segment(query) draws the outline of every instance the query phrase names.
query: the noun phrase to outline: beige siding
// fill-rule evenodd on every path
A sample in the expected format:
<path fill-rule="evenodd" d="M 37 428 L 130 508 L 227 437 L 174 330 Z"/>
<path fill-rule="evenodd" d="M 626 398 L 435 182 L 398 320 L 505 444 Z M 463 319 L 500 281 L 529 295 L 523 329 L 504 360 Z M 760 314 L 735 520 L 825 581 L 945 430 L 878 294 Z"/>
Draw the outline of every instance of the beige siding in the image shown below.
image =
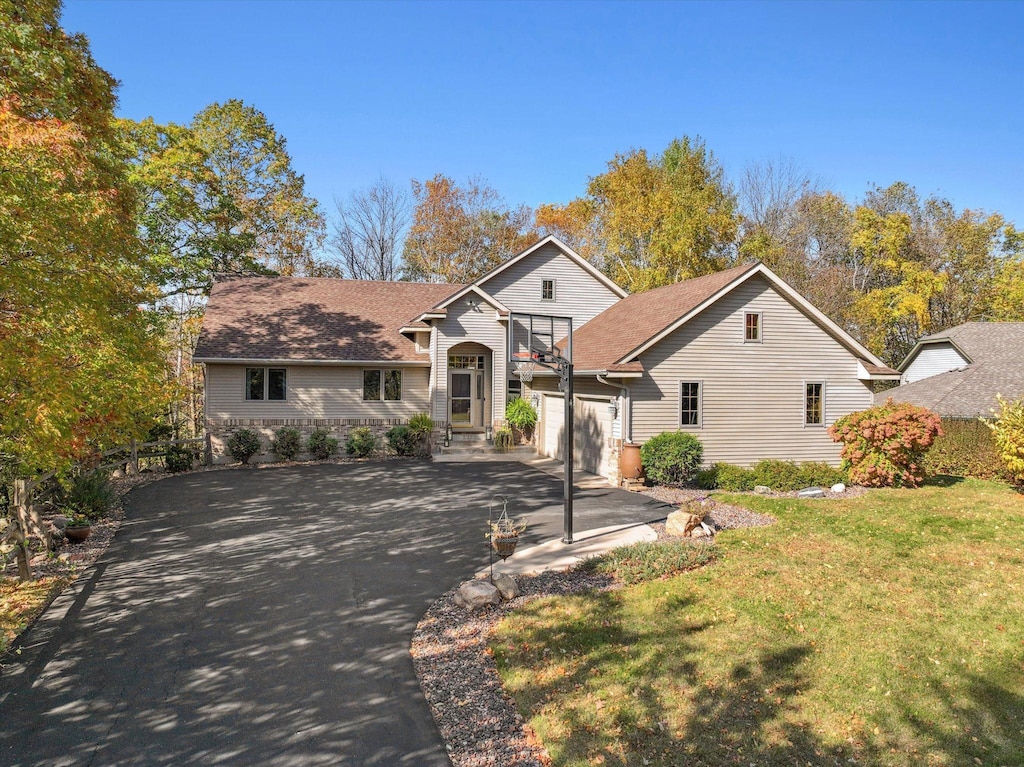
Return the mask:
<path fill-rule="evenodd" d="M 855 357 L 760 278 L 753 278 L 640 356 L 647 372 L 643 378 L 631 383 L 633 440 L 641 443 L 659 432 L 679 429 L 679 382 L 702 382 L 702 427 L 683 427 L 697 435 L 705 446 L 705 463 L 722 461 L 746 466 L 763 458 L 839 462 L 839 446 L 828 437 L 825 426 L 804 426 L 804 383 L 824 382 L 826 426 L 846 413 L 872 406 L 872 394 L 866 385 L 857 379 L 857 362 Z M 746 311 L 762 312 L 763 343 L 743 344 L 744 316 Z"/>
<path fill-rule="evenodd" d="M 969 364 L 949 342 L 942 342 L 928 345 L 922 348 L 908 367 L 904 372 L 901 383 L 908 384 L 935 375 L 950 371 Z"/>
<path fill-rule="evenodd" d="M 543 314 L 573 317 L 575 327 L 579 327 L 620 299 L 615 293 L 569 258 L 554 244 L 549 243 L 481 285 L 482 289 L 492 295 L 513 312 Z M 553 279 L 555 283 L 555 297 L 554 301 L 541 299 L 541 287 L 543 279 Z"/>
<path fill-rule="evenodd" d="M 291 365 L 287 367 L 287 401 L 247 401 L 244 397 L 244 365 L 206 364 L 206 397 L 207 417 L 211 419 L 248 419 L 357 418 L 380 419 L 404 418 L 429 410 L 429 369 L 425 367 L 404 368 L 402 400 L 394 402 L 366 402 L 362 400 L 362 367 Z"/>
<path fill-rule="evenodd" d="M 449 306 L 447 318 L 435 322 L 435 348 L 434 355 L 436 372 L 434 386 L 434 419 L 439 422 L 448 422 L 447 401 L 448 380 L 447 363 L 449 351 L 461 344 L 476 344 L 489 350 L 486 385 L 489 396 L 484 409 L 484 421 L 503 419 L 506 394 L 505 336 L 507 325 L 497 319 L 495 309 L 481 300 L 473 293 Z M 467 347 L 465 353 L 483 353 L 483 350 L 474 351 L 472 347 Z M 476 302 L 475 308 L 469 301 Z"/>

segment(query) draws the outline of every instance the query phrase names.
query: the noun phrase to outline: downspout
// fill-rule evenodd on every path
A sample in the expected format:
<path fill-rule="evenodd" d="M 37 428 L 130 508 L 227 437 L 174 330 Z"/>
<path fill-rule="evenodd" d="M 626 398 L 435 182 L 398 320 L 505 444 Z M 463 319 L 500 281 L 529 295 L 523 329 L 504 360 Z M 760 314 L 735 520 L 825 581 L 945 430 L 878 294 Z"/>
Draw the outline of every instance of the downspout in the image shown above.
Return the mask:
<path fill-rule="evenodd" d="M 623 418 L 623 443 L 632 443 L 631 403 L 629 387 L 625 385 L 610 382 L 602 375 L 597 375 L 596 380 L 601 383 L 610 387 L 619 389 L 623 392 L 624 404 L 622 416 Z"/>

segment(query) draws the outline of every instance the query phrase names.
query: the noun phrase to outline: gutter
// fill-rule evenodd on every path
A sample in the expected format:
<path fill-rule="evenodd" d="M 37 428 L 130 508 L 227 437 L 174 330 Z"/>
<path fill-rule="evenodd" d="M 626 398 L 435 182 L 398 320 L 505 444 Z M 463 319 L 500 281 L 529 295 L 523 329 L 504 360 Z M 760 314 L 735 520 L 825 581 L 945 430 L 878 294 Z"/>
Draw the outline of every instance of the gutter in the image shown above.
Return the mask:
<path fill-rule="evenodd" d="M 610 382 L 605 377 L 607 373 L 595 375 L 598 382 L 613 388 L 616 388 L 622 391 L 624 400 L 623 417 L 623 443 L 632 443 L 631 414 L 631 403 L 629 386 Z"/>

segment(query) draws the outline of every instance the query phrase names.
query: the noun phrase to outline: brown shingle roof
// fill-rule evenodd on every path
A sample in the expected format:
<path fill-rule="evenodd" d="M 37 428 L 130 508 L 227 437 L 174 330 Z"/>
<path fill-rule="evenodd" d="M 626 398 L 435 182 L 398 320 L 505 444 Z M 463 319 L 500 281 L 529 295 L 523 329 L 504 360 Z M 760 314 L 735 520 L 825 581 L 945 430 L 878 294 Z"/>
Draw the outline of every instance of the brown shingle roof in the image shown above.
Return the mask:
<path fill-rule="evenodd" d="M 211 293 L 194 357 L 198 360 L 225 359 L 319 361 L 429 361 L 429 354 L 416 352 L 414 343 L 398 331 L 409 319 L 426 310 L 461 287 L 457 285 L 370 281 L 323 278 L 251 277 L 216 281 Z"/>
<path fill-rule="evenodd" d="M 866 360 L 860 359 L 860 362 L 868 373 L 874 375 L 881 375 L 898 376 L 900 372 L 887 366 L 877 365 Z"/>
<path fill-rule="evenodd" d="M 619 301 L 575 331 L 573 335 L 573 363 L 576 370 L 609 370 L 632 351 L 668 327 L 739 277 L 754 268 L 753 263 L 629 296 Z"/>

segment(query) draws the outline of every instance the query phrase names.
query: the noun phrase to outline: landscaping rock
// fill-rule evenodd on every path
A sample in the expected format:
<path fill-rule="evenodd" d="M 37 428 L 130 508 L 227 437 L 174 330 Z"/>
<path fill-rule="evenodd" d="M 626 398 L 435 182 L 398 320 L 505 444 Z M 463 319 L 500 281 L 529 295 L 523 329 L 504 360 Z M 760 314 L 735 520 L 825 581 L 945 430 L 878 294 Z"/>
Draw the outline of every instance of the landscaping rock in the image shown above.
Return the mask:
<path fill-rule="evenodd" d="M 705 529 L 701 526 L 697 526 L 690 532 L 690 537 L 695 538 L 703 538 L 709 536 Z"/>
<path fill-rule="evenodd" d="M 825 492 L 821 488 L 815 487 L 802 489 L 798 493 L 798 497 L 803 498 L 821 498 L 825 497 Z"/>
<path fill-rule="evenodd" d="M 761 485 L 757 485 L 754 489 L 754 493 L 765 495 L 771 494 L 771 488 L 767 486 Z"/>
<path fill-rule="evenodd" d="M 63 532 L 67 526 L 68 522 L 67 518 L 63 516 L 56 516 L 51 519 L 51 524 L 59 531 Z"/>
<path fill-rule="evenodd" d="M 486 581 L 476 579 L 462 583 L 455 595 L 456 602 L 469 610 L 473 610 L 490 605 L 498 605 L 501 599 L 499 590 L 492 584 Z"/>
<path fill-rule="evenodd" d="M 670 513 L 666 520 L 666 533 L 670 535 L 682 537 L 689 536 L 694 529 L 700 525 L 701 521 L 701 517 L 682 510 Z"/>
<path fill-rule="evenodd" d="M 492 584 L 497 588 L 502 599 L 507 600 L 515 599 L 521 594 L 515 580 L 510 574 L 504 573 L 497 573 L 491 577 Z"/>
<path fill-rule="evenodd" d="M 837 483 L 831 487 L 831 493 L 844 493 L 846 490 L 846 485 L 842 483 Z"/>

